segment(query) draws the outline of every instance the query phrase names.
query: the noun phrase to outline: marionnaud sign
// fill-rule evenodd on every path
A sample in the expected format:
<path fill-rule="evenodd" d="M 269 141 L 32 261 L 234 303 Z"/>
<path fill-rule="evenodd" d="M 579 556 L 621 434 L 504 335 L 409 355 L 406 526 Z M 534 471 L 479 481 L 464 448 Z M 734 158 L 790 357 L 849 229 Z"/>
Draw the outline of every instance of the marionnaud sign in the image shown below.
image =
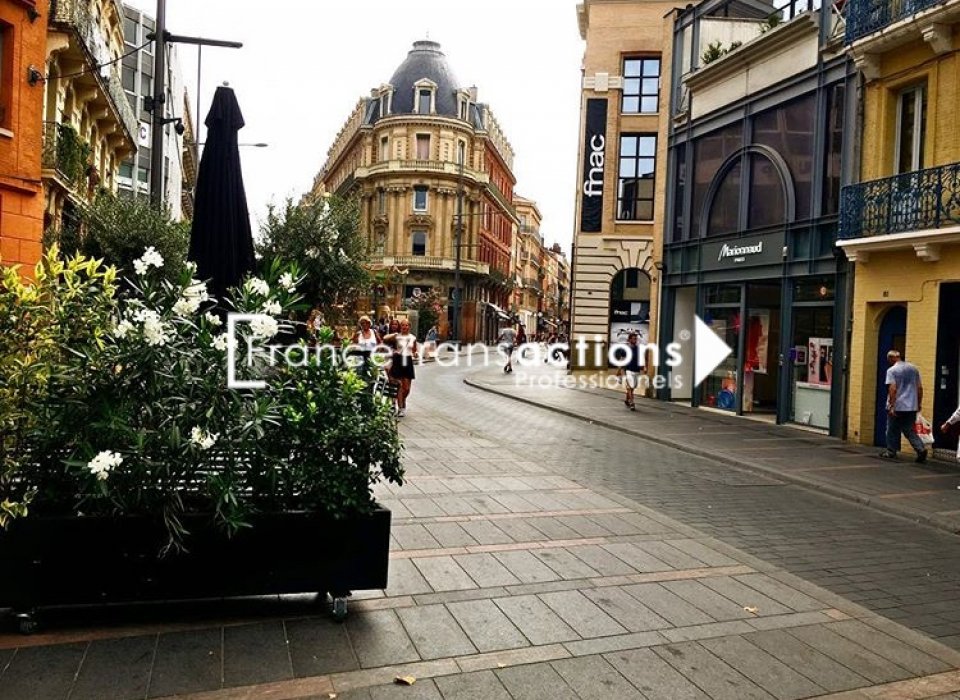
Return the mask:
<path fill-rule="evenodd" d="M 584 140 L 583 171 L 580 231 L 585 232 L 600 232 L 602 228 L 603 196 L 605 169 L 605 145 L 607 114 L 607 99 L 587 99 Z"/>
<path fill-rule="evenodd" d="M 759 236 L 709 243 L 702 245 L 701 264 L 703 270 L 721 270 L 733 268 L 772 264 L 779 264 L 783 259 L 784 232 L 780 231 Z"/>

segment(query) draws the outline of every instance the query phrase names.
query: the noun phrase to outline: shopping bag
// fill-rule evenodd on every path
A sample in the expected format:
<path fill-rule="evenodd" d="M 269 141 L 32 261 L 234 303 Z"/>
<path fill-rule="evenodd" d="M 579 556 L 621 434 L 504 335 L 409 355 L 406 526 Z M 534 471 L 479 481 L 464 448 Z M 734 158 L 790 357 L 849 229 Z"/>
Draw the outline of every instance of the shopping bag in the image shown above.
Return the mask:
<path fill-rule="evenodd" d="M 918 412 L 915 424 L 915 432 L 924 444 L 928 446 L 933 445 L 934 440 L 931 423 Z"/>

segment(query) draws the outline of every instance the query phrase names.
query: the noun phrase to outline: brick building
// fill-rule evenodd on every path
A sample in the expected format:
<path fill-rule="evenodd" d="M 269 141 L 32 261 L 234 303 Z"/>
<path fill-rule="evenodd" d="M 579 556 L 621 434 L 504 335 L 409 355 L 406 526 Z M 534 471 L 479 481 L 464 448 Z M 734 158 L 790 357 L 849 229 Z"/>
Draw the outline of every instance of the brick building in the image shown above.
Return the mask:
<path fill-rule="evenodd" d="M 40 257 L 43 228 L 43 194 L 41 182 L 41 136 L 44 89 L 43 72 L 46 47 L 46 12 L 41 13 L 34 2 L 25 0 L 0 0 L 0 260 L 4 264 L 33 264 Z"/>

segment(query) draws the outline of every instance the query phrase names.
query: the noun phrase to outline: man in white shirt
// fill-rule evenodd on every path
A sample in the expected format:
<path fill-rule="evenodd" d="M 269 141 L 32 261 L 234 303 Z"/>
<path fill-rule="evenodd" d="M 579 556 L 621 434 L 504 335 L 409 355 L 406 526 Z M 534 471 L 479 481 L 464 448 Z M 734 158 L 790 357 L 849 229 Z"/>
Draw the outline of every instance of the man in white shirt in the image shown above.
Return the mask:
<path fill-rule="evenodd" d="M 517 341 L 517 332 L 511 325 L 502 329 L 498 338 L 499 351 L 506 356 L 506 364 L 503 369 L 504 373 L 510 373 L 513 371 L 512 364 L 512 354 Z"/>
<path fill-rule="evenodd" d="M 890 367 L 886 372 L 887 398 L 887 412 L 886 449 L 879 454 L 884 458 L 895 459 L 900 446 L 901 434 L 905 436 L 917 454 L 916 463 L 924 463 L 927 458 L 927 449 L 915 431 L 915 422 L 923 397 L 923 387 L 919 371 L 916 366 L 901 359 L 900 353 L 896 350 L 891 350 L 886 354 Z"/>

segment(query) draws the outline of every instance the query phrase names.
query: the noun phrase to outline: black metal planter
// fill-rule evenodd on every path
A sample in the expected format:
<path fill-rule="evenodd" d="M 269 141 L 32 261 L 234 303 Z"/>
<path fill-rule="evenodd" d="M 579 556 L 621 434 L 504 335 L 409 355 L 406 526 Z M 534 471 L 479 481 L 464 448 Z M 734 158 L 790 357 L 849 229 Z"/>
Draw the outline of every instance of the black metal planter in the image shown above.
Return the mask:
<path fill-rule="evenodd" d="M 338 520 L 308 512 L 267 513 L 257 516 L 252 525 L 229 538 L 212 526 L 211 518 L 199 515 L 185 517 L 184 524 L 191 533 L 187 541 L 188 552 L 157 556 L 165 541 L 165 529 L 158 521 L 142 517 L 33 517 L 15 521 L 0 536 L 0 607 L 12 607 L 20 619 L 22 631 L 32 631 L 34 610 L 45 606 L 196 599 L 312 592 L 332 595 L 334 616 L 341 620 L 346 614 L 345 597 L 353 590 L 382 589 L 387 585 L 391 512 L 380 507 L 368 515 L 358 515 Z"/>

